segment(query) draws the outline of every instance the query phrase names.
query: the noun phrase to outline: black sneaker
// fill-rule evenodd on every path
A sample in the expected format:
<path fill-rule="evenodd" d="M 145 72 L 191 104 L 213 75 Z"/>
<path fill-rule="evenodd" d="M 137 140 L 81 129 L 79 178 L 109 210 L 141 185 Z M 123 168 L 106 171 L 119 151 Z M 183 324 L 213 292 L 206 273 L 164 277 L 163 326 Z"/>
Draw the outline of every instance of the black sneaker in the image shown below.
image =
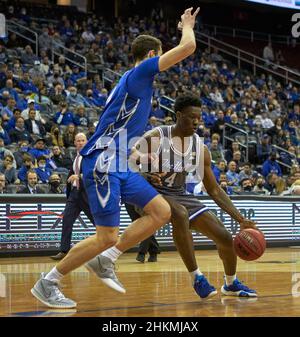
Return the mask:
<path fill-rule="evenodd" d="M 141 253 L 138 253 L 137 258 L 136 256 L 136 260 L 142 263 L 146 262 L 145 261 L 145 254 Z"/>
<path fill-rule="evenodd" d="M 148 257 L 148 262 L 157 262 L 157 254 L 150 254 L 149 259 Z"/>

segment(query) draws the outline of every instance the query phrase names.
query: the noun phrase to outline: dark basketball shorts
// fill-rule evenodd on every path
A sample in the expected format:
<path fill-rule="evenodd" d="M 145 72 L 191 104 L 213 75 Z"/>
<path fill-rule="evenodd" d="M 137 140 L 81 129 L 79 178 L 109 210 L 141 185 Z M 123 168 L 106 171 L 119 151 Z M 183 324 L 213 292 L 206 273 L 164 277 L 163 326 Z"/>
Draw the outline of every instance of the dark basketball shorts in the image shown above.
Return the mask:
<path fill-rule="evenodd" d="M 193 195 L 186 194 L 182 195 L 170 194 L 164 194 L 162 193 L 163 196 L 168 196 L 166 197 L 171 198 L 183 206 L 187 209 L 189 215 L 189 219 L 192 220 L 196 218 L 206 211 L 209 211 L 209 208 L 206 206 L 198 199 Z"/>

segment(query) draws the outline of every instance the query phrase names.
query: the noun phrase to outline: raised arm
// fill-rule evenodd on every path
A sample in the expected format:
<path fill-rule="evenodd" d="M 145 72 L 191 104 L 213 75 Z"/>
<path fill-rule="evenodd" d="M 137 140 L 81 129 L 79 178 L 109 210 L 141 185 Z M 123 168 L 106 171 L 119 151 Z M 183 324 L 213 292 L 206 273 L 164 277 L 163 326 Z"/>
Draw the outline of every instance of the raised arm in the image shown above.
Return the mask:
<path fill-rule="evenodd" d="M 196 48 L 196 44 L 194 30 L 193 32 L 196 17 L 200 10 L 199 6 L 192 16 L 191 12 L 192 12 L 193 8 L 186 9 L 184 13 L 181 17 L 181 23 L 180 21 L 178 27 L 182 32 L 182 37 L 179 45 L 162 55 L 159 59 L 159 70 L 162 71 L 166 70 L 172 66 L 178 63 L 189 56 L 195 52 Z"/>
<path fill-rule="evenodd" d="M 248 228 L 256 228 L 256 225 L 254 221 L 246 219 L 239 211 L 234 205 L 231 200 L 222 188 L 218 184 L 211 168 L 211 157 L 209 152 L 206 146 L 204 148 L 204 174 L 203 183 L 206 190 L 210 197 L 215 201 L 218 206 L 226 212 L 234 219 L 240 224 L 241 229 Z"/>

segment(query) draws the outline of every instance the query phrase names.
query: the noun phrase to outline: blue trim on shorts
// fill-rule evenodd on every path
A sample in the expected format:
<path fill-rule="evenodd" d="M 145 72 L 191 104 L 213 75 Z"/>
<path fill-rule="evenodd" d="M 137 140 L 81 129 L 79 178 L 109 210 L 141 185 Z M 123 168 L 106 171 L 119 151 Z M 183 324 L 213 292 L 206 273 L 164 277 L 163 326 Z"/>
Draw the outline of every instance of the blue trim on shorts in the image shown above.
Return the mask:
<path fill-rule="evenodd" d="M 189 216 L 189 220 L 192 220 L 196 218 L 202 214 L 203 213 L 210 210 L 209 209 L 208 207 L 207 207 L 205 207 L 199 210 L 195 213 Z"/>

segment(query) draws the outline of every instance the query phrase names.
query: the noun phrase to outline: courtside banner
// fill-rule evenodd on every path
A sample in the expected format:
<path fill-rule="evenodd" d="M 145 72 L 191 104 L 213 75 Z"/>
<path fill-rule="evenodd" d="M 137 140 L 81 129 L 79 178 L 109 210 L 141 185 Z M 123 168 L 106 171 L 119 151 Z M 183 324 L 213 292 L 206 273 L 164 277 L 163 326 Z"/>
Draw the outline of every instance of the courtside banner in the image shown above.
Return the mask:
<path fill-rule="evenodd" d="M 0 200 L 0 253 L 39 251 L 50 251 L 59 250 L 62 226 L 62 217 L 66 200 L 64 196 L 26 195 L 1 195 Z M 264 233 L 268 244 L 276 243 L 286 245 L 300 244 L 300 197 L 275 197 L 235 196 L 231 198 L 235 205 L 245 217 L 257 221 L 259 227 Z M 95 233 L 95 228 L 82 212 L 74 225 L 72 239 L 73 244 Z M 239 226 L 230 216 L 219 208 L 210 198 L 202 196 L 198 199 L 207 206 L 223 221 L 227 229 L 234 235 L 239 231 Z M 167 247 L 174 246 L 172 235 L 172 225 L 166 225 L 156 232 L 156 237 L 161 247 Z M 120 234 L 131 222 L 124 206 L 121 207 L 121 213 Z M 195 244 L 204 246 L 213 244 L 210 240 L 199 234 L 193 233 Z"/>

